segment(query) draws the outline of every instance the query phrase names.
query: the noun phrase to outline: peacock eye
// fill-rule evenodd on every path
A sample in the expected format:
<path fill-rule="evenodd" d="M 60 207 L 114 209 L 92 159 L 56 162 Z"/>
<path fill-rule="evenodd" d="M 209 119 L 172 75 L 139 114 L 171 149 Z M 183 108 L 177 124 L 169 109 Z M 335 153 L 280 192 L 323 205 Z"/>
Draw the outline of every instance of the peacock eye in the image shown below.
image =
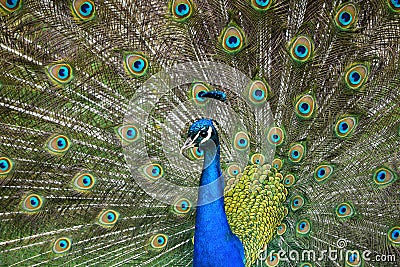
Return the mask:
<path fill-rule="evenodd" d="M 41 209 L 44 201 L 42 197 L 36 194 L 30 194 L 24 198 L 21 204 L 22 204 L 22 208 L 27 212 L 35 212 Z"/>
<path fill-rule="evenodd" d="M 208 133 L 204 131 L 201 131 L 200 134 L 201 137 L 204 138 L 208 136 Z"/>
<path fill-rule="evenodd" d="M 193 5 L 190 0 L 174 0 L 171 6 L 171 10 L 173 17 L 176 21 L 182 22 L 186 20 L 192 15 L 193 11 Z"/>
<path fill-rule="evenodd" d="M 65 85 L 69 83 L 73 78 L 74 77 L 74 73 L 73 69 L 70 64 L 64 63 L 57 63 L 52 65 L 47 68 L 47 73 L 51 80 L 57 85 Z"/>
<path fill-rule="evenodd" d="M 140 53 L 131 53 L 133 54 L 129 54 L 125 55 L 124 62 L 124 66 L 126 70 L 129 75 L 135 78 L 138 78 L 143 76 L 147 73 L 149 66 L 148 60 L 145 56 Z"/>
<path fill-rule="evenodd" d="M 119 218 L 120 214 L 117 212 L 113 210 L 107 210 L 100 213 L 100 215 L 98 217 L 98 221 L 101 226 L 106 227 L 111 227 L 115 225 Z"/>
<path fill-rule="evenodd" d="M 228 53 L 235 53 L 240 51 L 243 47 L 244 42 L 245 38 L 243 31 L 236 25 L 235 24 L 231 24 L 226 27 L 222 35 L 222 39 L 221 41 L 223 49 Z"/>
<path fill-rule="evenodd" d="M 63 237 L 56 240 L 53 245 L 53 252 L 57 254 L 59 254 L 69 251 L 71 247 L 71 241 L 69 238 Z"/>
<path fill-rule="evenodd" d="M 22 1 L 20 0 L 6 0 L 8 1 L 3 0 L 1 1 L 0 2 L 0 9 L 4 10 L 6 13 L 10 13 L 15 11 L 21 8 L 22 6 Z"/>
<path fill-rule="evenodd" d="M 72 5 L 73 15 L 82 21 L 88 21 L 94 18 L 95 14 L 95 5 L 93 1 L 89 0 L 74 0 Z"/>
<path fill-rule="evenodd" d="M 68 137 L 67 137 L 63 135 L 57 135 L 50 137 L 47 142 L 46 147 L 45 147 L 48 152 L 57 155 L 63 155 L 67 152 L 71 145 L 71 142 Z"/>

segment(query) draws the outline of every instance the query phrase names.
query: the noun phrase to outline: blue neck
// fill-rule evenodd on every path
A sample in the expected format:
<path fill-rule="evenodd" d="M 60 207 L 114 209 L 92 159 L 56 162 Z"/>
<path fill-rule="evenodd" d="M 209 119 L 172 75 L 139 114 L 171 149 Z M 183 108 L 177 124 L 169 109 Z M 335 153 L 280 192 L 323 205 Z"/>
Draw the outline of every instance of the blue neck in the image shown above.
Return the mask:
<path fill-rule="evenodd" d="M 214 149 L 208 150 L 204 150 L 204 166 L 201 178 L 198 199 L 198 203 L 208 203 L 197 207 L 196 212 L 195 240 L 194 247 L 194 258 L 193 262 L 194 266 L 226 266 L 229 261 L 229 266 L 235 267 L 238 266 L 244 266 L 244 249 L 238 237 L 233 234 L 229 226 L 225 212 L 223 192 L 224 188 L 224 180 L 222 177 L 222 172 L 220 166 L 220 149 L 219 145 Z M 209 199 L 217 195 L 221 197 L 210 203 Z M 201 187 L 211 183 L 213 183 L 211 187 Z M 223 179 L 218 179 L 220 177 Z"/>

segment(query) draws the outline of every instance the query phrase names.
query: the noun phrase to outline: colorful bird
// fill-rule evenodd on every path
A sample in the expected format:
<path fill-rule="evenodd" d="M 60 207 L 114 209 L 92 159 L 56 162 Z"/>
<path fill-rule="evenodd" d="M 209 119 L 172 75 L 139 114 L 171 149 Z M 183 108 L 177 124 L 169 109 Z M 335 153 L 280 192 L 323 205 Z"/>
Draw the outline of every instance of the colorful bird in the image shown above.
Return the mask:
<path fill-rule="evenodd" d="M 398 177 L 400 169 L 400 2 L 393 0 L 339 1 L 313 0 L 196 0 L 143 1 L 139 0 L 76 0 L 56 1 L 0 0 L 0 265 L 10 266 L 301 266 L 397 266 L 400 259 L 400 189 Z"/>

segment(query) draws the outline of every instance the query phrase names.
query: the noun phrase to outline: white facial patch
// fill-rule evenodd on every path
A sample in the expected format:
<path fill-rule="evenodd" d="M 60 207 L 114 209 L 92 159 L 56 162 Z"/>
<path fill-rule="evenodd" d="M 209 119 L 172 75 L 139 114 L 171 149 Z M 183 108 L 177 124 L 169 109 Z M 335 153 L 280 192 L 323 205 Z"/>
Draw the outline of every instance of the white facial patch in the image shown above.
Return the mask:
<path fill-rule="evenodd" d="M 199 143 L 201 144 L 205 142 L 210 139 L 212 133 L 212 129 L 210 126 L 207 131 L 208 134 L 207 137 L 206 137 Z"/>

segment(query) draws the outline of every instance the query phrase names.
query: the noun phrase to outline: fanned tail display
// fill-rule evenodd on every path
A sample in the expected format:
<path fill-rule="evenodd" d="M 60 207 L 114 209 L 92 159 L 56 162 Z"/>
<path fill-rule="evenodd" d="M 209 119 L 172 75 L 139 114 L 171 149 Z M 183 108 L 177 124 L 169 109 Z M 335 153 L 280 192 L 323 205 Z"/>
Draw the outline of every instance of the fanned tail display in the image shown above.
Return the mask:
<path fill-rule="evenodd" d="M 400 259 L 400 2 L 395 0 L 335 1 L 317 0 L 172 0 L 166 1 L 122 0 L 0 0 L 0 266 L 265 266 L 398 266 Z"/>

